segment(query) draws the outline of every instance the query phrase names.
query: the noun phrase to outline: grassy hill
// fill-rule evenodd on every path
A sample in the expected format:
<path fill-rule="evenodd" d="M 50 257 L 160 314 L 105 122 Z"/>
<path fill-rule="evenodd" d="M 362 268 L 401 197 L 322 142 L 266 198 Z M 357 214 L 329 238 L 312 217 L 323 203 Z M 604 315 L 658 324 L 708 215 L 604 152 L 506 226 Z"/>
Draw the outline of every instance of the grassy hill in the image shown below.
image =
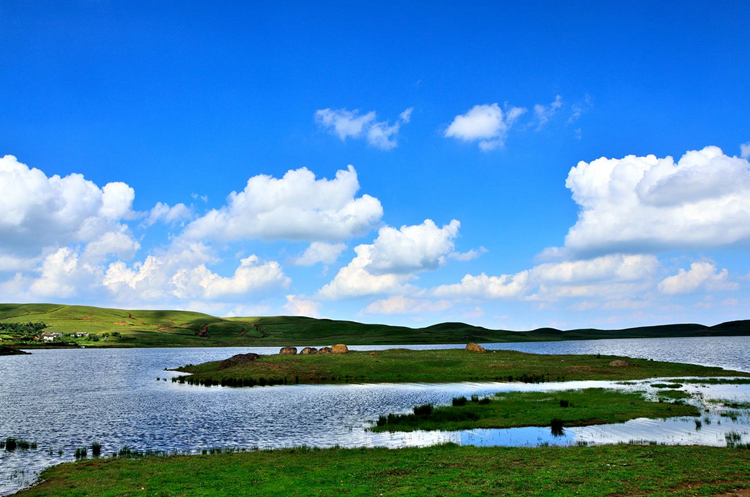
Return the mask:
<path fill-rule="evenodd" d="M 288 316 L 266 317 L 220 318 L 197 312 L 158 310 L 126 310 L 79 306 L 47 304 L 0 304 L 0 337 L 3 345 L 20 345 L 21 333 L 10 329 L 13 323 L 46 323 L 44 332 L 63 333 L 62 342 L 90 346 L 161 347 L 322 345 L 342 342 L 351 345 L 378 344 L 407 344 L 546 341 L 621 338 L 686 337 L 697 336 L 750 336 L 750 321 L 734 321 L 710 327 L 697 324 L 680 324 L 611 330 L 585 329 L 563 331 L 551 328 L 545 328 L 524 332 L 490 329 L 456 322 L 442 323 L 422 328 L 414 328 Z M 77 332 L 89 333 L 89 337 L 68 336 Z M 23 345 L 42 345 L 38 340 Z"/>

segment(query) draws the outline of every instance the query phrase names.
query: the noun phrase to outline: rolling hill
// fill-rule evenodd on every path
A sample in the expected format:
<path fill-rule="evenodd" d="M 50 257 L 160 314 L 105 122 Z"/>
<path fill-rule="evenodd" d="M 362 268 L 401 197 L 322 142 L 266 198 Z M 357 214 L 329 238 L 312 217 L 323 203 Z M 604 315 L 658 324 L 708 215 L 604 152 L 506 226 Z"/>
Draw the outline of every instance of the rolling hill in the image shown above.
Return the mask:
<path fill-rule="evenodd" d="M 160 310 L 126 310 L 70 305 L 42 304 L 0 304 L 0 337 L 3 345 L 21 345 L 20 334 L 11 330 L 13 323 L 46 323 L 44 332 L 64 334 L 54 345 L 75 344 L 90 346 L 125 347 L 164 347 L 321 345 L 341 342 L 352 345 L 381 344 L 415 344 L 483 342 L 513 342 L 632 338 L 716 336 L 750 336 L 750 321 L 733 321 L 710 327 L 698 324 L 677 324 L 610 330 L 590 329 L 560 330 L 552 328 L 542 328 L 525 332 L 489 329 L 458 322 L 442 323 L 422 328 L 414 328 L 292 316 L 227 318 L 220 318 L 197 312 Z M 39 340 L 22 343 L 24 347 L 43 345 Z M 89 333 L 82 337 L 70 336 L 77 332 Z"/>

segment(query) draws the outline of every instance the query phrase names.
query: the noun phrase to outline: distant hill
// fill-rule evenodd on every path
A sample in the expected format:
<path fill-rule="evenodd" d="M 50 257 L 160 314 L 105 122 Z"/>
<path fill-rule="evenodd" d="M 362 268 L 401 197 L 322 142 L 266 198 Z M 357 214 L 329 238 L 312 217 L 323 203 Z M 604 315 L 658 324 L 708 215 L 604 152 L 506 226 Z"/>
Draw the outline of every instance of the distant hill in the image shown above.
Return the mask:
<path fill-rule="evenodd" d="M 0 337 L 2 345 L 20 345 L 23 338 L 31 341 L 23 342 L 23 347 L 42 345 L 42 340 L 33 340 L 31 332 L 17 331 L 25 329 L 10 323 L 46 323 L 45 333 L 63 333 L 51 345 L 76 344 L 90 346 L 129 347 L 162 347 L 322 345 L 342 342 L 351 345 L 390 344 L 417 344 L 486 342 L 514 342 L 634 338 L 717 336 L 750 336 L 750 320 L 734 321 L 710 327 L 698 324 L 677 324 L 631 328 L 616 330 L 580 329 L 564 331 L 552 328 L 542 328 L 530 331 L 493 330 L 458 322 L 442 323 L 422 328 L 414 328 L 302 317 L 281 316 L 273 317 L 220 318 L 197 312 L 160 310 L 124 310 L 81 306 L 46 304 L 0 304 Z M 77 332 L 89 334 L 81 337 L 71 336 Z"/>

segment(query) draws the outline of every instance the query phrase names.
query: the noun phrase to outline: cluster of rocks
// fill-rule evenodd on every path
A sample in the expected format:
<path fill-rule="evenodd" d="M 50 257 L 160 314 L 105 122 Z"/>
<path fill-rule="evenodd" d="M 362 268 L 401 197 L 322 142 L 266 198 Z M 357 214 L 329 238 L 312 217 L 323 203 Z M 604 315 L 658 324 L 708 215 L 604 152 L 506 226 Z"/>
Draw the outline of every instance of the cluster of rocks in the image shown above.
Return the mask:
<path fill-rule="evenodd" d="M 299 353 L 303 355 L 318 354 L 345 354 L 349 352 L 348 347 L 344 344 L 337 344 L 331 347 L 323 347 L 319 349 L 312 347 L 304 347 Z M 295 347 L 284 347 L 280 349 L 279 355 L 294 355 L 298 353 L 297 348 Z"/>

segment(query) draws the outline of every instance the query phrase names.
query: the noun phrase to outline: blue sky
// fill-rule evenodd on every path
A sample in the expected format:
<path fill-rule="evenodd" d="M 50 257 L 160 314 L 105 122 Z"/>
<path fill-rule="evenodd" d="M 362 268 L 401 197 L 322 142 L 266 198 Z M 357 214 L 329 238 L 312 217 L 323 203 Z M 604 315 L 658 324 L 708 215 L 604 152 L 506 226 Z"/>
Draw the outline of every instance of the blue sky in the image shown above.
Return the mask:
<path fill-rule="evenodd" d="M 538 326 L 613 328 L 652 323 L 695 321 L 710 324 L 743 317 L 750 301 L 750 163 L 749 91 L 750 8 L 746 2 L 536 2 L 463 5 L 456 3 L 282 3 L 262 5 L 185 2 L 6 2 L 0 4 L 0 154 L 0 275 L 0 300 L 79 303 L 109 306 L 196 309 L 220 315 L 295 314 L 416 325 L 456 319 L 495 328 L 526 329 Z"/>

